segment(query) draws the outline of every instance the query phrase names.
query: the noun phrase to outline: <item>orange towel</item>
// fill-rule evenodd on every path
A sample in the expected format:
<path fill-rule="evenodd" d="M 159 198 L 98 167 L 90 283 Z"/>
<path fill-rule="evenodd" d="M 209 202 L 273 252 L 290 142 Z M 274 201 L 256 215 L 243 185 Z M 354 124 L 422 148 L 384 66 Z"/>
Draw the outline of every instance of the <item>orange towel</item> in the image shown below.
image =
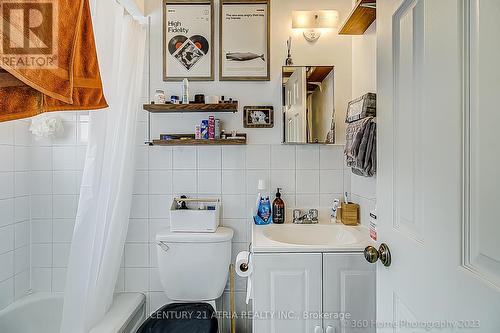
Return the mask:
<path fill-rule="evenodd" d="M 103 92 L 88 0 L 41 0 L 47 5 L 38 5 L 28 0 L 2 0 L 0 7 L 0 18 L 8 22 L 8 31 L 2 29 L 1 41 L 0 72 L 0 121 L 5 121 L 29 117 L 45 112 L 65 110 L 90 110 L 106 108 L 107 104 Z M 54 64 L 51 66 L 25 66 L 31 59 L 40 60 L 42 64 Z"/>

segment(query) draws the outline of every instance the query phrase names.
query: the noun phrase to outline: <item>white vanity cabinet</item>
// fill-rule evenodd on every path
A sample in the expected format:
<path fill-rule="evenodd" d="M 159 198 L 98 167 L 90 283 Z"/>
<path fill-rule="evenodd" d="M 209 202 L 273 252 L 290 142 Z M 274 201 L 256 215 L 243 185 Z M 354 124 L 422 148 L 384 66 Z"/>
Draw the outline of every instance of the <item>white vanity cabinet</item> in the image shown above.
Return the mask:
<path fill-rule="evenodd" d="M 370 264 L 365 260 L 362 253 L 324 253 L 323 258 L 323 312 L 327 314 L 334 313 L 341 313 L 351 315 L 342 323 L 338 320 L 325 318 L 323 323 L 324 333 L 376 333 L 376 328 L 374 325 L 376 318 L 376 265 Z"/>
<path fill-rule="evenodd" d="M 322 325 L 321 319 L 303 319 L 303 313 L 321 313 L 322 303 L 322 254 L 313 253 L 309 254 L 297 254 L 280 253 L 276 254 L 255 254 L 254 259 L 254 295 L 253 306 L 254 310 L 253 333 L 320 333 Z"/>
<path fill-rule="evenodd" d="M 370 327 L 375 319 L 375 265 L 368 264 L 364 259 L 362 253 L 255 253 L 254 258 L 254 273 L 253 277 L 254 293 L 253 308 L 254 312 L 253 333 L 370 333 L 375 332 L 375 328 Z M 342 324 L 334 315 L 341 313 L 348 313 L 352 316 Z"/>

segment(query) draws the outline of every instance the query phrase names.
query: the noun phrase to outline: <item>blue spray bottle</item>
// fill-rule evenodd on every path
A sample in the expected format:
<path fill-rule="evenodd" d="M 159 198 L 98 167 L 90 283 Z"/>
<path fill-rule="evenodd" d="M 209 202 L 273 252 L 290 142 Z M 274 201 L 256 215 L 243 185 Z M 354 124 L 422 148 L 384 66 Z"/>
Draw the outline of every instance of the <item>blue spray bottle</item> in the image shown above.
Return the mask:
<path fill-rule="evenodd" d="M 259 180 L 258 188 L 259 192 L 257 196 L 256 206 L 253 213 L 254 220 L 255 224 L 260 225 L 267 225 L 272 223 L 272 216 L 271 203 L 269 195 L 265 192 L 266 188 L 265 180 Z"/>

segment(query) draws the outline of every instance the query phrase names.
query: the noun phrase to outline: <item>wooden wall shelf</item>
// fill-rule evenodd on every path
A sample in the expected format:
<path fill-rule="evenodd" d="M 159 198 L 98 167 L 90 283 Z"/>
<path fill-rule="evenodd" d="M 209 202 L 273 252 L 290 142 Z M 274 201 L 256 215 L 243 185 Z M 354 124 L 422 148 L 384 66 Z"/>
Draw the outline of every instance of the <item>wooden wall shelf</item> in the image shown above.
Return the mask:
<path fill-rule="evenodd" d="M 350 35 L 362 35 L 375 20 L 376 18 L 376 8 L 373 7 L 376 5 L 376 0 L 358 0 L 348 18 L 344 23 L 340 29 L 339 34 Z"/>
<path fill-rule="evenodd" d="M 148 111 L 152 113 L 205 113 L 226 112 L 230 112 L 234 113 L 238 112 L 238 102 L 234 103 L 230 103 L 208 104 L 192 103 L 188 104 L 147 104 L 143 105 L 144 110 Z"/>
<path fill-rule="evenodd" d="M 151 142 L 147 142 L 147 144 L 155 146 L 179 146 L 214 145 L 246 145 L 247 141 L 247 133 L 237 133 L 237 136 L 242 138 L 240 139 L 195 139 L 193 134 L 175 134 L 169 135 L 174 138 L 167 140 L 160 139 L 158 140 L 154 140 Z M 162 134 L 160 137 L 164 137 Z"/>
<path fill-rule="evenodd" d="M 246 139 L 218 139 L 210 140 L 202 139 L 204 140 L 188 139 L 175 139 L 171 140 L 153 140 L 152 145 L 157 146 L 185 146 L 208 145 L 246 145 L 247 141 Z"/>

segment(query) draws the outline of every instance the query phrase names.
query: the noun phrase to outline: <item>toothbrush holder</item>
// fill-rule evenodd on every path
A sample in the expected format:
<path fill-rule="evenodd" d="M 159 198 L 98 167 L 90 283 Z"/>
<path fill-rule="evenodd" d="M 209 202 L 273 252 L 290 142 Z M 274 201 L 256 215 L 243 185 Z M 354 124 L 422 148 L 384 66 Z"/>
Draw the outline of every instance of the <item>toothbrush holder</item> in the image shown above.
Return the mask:
<path fill-rule="evenodd" d="M 359 224 L 360 218 L 360 207 L 358 204 L 350 203 L 342 203 L 341 206 L 341 222 L 345 225 L 351 226 L 355 226 Z"/>

